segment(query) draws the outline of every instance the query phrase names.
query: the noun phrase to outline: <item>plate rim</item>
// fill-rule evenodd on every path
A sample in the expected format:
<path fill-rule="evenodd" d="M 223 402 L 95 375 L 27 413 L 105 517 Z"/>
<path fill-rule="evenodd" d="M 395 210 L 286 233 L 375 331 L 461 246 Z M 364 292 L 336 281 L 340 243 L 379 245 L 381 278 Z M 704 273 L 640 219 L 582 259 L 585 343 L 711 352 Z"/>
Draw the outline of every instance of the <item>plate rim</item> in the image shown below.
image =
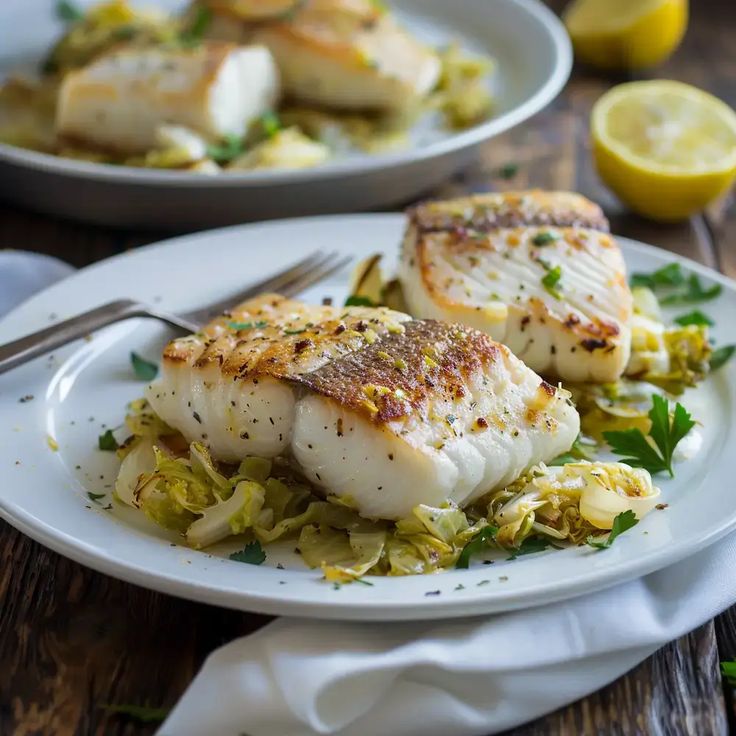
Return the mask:
<path fill-rule="evenodd" d="M 349 602 L 335 601 L 326 606 L 324 601 L 288 600 L 288 615 L 341 620 L 404 620 L 445 619 L 531 607 L 570 599 L 644 576 L 651 572 L 674 564 L 715 542 L 736 528 L 736 513 L 732 517 L 710 526 L 707 533 L 679 546 L 674 554 L 667 544 L 647 554 L 645 562 L 630 557 L 601 573 L 593 569 L 556 591 L 554 581 L 535 587 L 534 591 L 504 593 L 494 586 L 493 592 L 478 591 L 472 600 L 446 597 L 434 599 L 430 605 L 413 600 L 391 603 L 381 600 L 360 599 Z M 274 615 L 283 615 L 284 601 L 290 596 L 263 595 L 257 590 L 234 590 L 223 586 L 212 588 L 195 581 L 158 571 L 153 573 L 136 562 L 111 556 L 106 550 L 89 546 L 84 540 L 57 529 L 13 503 L 0 496 L 0 517 L 28 536 L 64 556 L 102 573 L 160 592 L 216 605 Z M 228 232 L 238 235 L 238 231 L 273 226 L 298 227 L 300 221 L 331 221 L 363 219 L 398 225 L 403 222 L 403 214 L 394 212 L 291 218 L 225 227 L 166 239 L 129 252 L 120 253 L 91 265 L 68 277 L 71 281 L 79 274 L 134 255 L 141 250 L 156 251 L 176 246 L 183 241 L 194 241 Z M 735 281 L 683 256 L 625 237 L 614 236 L 628 248 L 679 262 L 736 292 Z M 63 281 L 42 291 L 7 314 L 0 322 L 0 329 L 6 329 L 18 312 L 31 308 L 34 300 L 42 300 L 48 292 L 60 287 Z"/>
<path fill-rule="evenodd" d="M 563 24 L 556 14 L 539 0 L 503 0 L 531 16 L 548 35 L 553 47 L 555 62 L 546 80 L 533 95 L 502 115 L 490 119 L 465 131 L 455 133 L 441 140 L 417 148 L 368 156 L 355 161 L 339 161 L 308 169 L 260 171 L 225 174 L 211 177 L 193 172 L 151 169 L 95 163 L 64 158 L 0 142 L 0 162 L 45 173 L 122 185 L 151 186 L 165 185 L 177 188 L 251 188 L 328 181 L 414 165 L 472 148 L 495 136 L 512 128 L 544 109 L 558 94 L 568 81 L 573 63 L 572 44 Z"/>

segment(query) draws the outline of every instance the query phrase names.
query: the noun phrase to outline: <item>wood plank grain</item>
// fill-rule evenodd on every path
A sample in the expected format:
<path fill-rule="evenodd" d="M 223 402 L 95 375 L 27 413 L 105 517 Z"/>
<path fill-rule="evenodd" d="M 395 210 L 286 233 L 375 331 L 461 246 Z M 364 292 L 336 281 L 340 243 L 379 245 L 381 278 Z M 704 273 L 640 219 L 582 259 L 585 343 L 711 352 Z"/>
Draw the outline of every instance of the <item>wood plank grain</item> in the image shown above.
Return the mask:
<path fill-rule="evenodd" d="M 720 684 L 717 649 L 713 623 L 709 622 L 685 637 L 669 644 L 619 680 L 588 697 L 535 722 L 508 732 L 503 736 L 629 736 L 633 734 L 650 734 L 654 736 L 718 736 L 729 733 Z"/>

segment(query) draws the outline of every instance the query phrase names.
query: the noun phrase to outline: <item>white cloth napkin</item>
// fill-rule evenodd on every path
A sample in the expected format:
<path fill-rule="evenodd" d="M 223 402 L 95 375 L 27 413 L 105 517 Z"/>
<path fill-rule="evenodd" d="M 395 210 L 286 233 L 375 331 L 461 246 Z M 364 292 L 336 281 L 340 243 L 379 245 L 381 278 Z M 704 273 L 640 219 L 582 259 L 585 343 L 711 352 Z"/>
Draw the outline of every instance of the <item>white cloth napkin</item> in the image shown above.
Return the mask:
<path fill-rule="evenodd" d="M 158 736 L 307 736 L 318 733 L 342 736 L 487 736 L 537 717 L 596 690 L 623 674 L 664 644 L 688 632 L 736 602 L 736 534 L 686 561 L 638 580 L 591 595 L 538 608 L 464 620 L 391 624 L 336 623 L 280 618 L 252 635 L 233 641 L 212 653 L 160 730 Z M 0 314 L 74 269 L 50 257 L 14 251 L 0 251 Z"/>
<path fill-rule="evenodd" d="M 40 254 L 22 251 L 10 250 L 0 250 L 0 315 L 4 314 L 33 294 L 70 274 L 74 270 L 72 266 L 52 257 Z"/>
<path fill-rule="evenodd" d="M 388 624 L 337 623 L 280 618 L 252 635 L 231 642 L 213 652 L 157 734 L 161 736 L 306 736 L 310 734 L 338 734 L 342 736 L 483 736 L 496 733 L 551 711 L 596 690 L 620 676 L 664 644 L 692 630 L 736 602 L 736 535 L 732 535 L 688 560 L 635 581 L 583 597 L 543 607 L 459 621 Z"/>

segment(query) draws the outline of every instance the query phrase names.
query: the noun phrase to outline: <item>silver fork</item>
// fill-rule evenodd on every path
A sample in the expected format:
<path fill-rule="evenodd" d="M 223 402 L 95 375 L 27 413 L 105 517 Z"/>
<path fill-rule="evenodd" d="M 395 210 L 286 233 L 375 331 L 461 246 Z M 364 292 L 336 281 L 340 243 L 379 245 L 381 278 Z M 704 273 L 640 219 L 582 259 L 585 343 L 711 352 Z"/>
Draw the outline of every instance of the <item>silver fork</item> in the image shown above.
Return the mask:
<path fill-rule="evenodd" d="M 127 299 L 116 300 L 0 346 L 0 374 L 108 325 L 133 317 L 150 317 L 164 322 L 185 332 L 194 332 L 212 319 L 241 301 L 269 291 L 277 292 L 285 296 L 294 296 L 343 268 L 351 259 L 349 255 L 341 258 L 337 252 L 325 254 L 315 252 L 294 265 L 218 302 L 184 314 L 176 314 L 167 312 L 138 301 Z"/>

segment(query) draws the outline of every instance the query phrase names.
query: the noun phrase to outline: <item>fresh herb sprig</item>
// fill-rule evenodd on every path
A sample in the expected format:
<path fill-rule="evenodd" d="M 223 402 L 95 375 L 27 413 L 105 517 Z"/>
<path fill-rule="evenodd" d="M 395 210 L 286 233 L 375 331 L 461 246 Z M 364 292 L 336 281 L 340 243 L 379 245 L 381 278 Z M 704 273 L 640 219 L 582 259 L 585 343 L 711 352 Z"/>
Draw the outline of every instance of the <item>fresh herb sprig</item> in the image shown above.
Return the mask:
<path fill-rule="evenodd" d="M 109 429 L 98 437 L 98 448 L 103 451 L 114 451 L 118 449 L 119 444 L 113 434 L 113 430 Z"/>
<path fill-rule="evenodd" d="M 722 661 L 720 664 L 721 671 L 723 675 L 726 679 L 729 684 L 736 687 L 736 660 L 732 659 L 730 660 Z"/>
<path fill-rule="evenodd" d="M 245 545 L 243 550 L 230 554 L 229 559 L 246 564 L 259 565 L 263 563 L 266 559 L 266 554 L 259 541 L 256 540 Z"/>
<path fill-rule="evenodd" d="M 712 351 L 709 361 L 710 370 L 714 371 L 720 368 L 730 360 L 736 352 L 736 345 L 726 345 Z"/>
<path fill-rule="evenodd" d="M 688 433 L 695 426 L 695 422 L 685 408 L 678 402 L 670 420 L 669 403 L 667 399 L 655 394 L 652 398 L 652 407 L 648 413 L 652 425 L 646 437 L 639 428 L 603 432 L 603 436 L 615 454 L 624 456 L 622 461 L 632 466 L 645 468 L 651 473 L 668 472 L 670 477 L 674 477 L 672 462 L 673 453 L 677 445 Z"/>
<path fill-rule="evenodd" d="M 468 569 L 471 557 L 480 552 L 488 546 L 488 542 L 493 541 L 498 531 L 497 527 L 490 525 L 482 528 L 464 547 L 455 565 L 459 569 Z"/>
<path fill-rule="evenodd" d="M 617 515 L 613 522 L 611 530 L 605 540 L 601 540 L 590 534 L 585 542 L 590 546 L 599 550 L 608 549 L 619 535 L 632 528 L 639 522 L 633 511 L 629 509 Z"/>
<path fill-rule="evenodd" d="M 151 381 L 156 378 L 158 371 L 158 366 L 154 363 L 146 360 L 133 351 L 130 355 L 131 364 L 135 374 L 138 379 L 144 381 Z"/>
<path fill-rule="evenodd" d="M 685 275 L 679 263 L 674 262 L 651 273 L 636 273 L 631 276 L 630 283 L 633 287 L 646 287 L 662 294 L 658 298 L 662 305 L 669 306 L 693 304 L 711 300 L 719 296 L 722 290 L 721 284 L 714 284 L 709 287 L 704 287 L 696 274 Z"/>
<path fill-rule="evenodd" d="M 84 18 L 84 12 L 74 4 L 68 0 L 59 0 L 56 5 L 56 16 L 61 20 L 67 23 L 71 23 L 79 21 Z"/>
<path fill-rule="evenodd" d="M 170 712 L 168 708 L 163 708 L 130 704 L 102 704 L 100 707 L 104 709 L 109 714 L 125 716 L 142 723 L 159 723 L 164 721 Z"/>
<path fill-rule="evenodd" d="M 541 280 L 542 284 L 545 288 L 555 299 L 560 300 L 562 297 L 558 285 L 561 279 L 562 275 L 561 267 L 558 265 L 549 269 L 545 275 Z"/>
<path fill-rule="evenodd" d="M 345 302 L 345 306 L 363 306 L 372 307 L 377 306 L 371 299 L 365 296 L 359 295 L 350 295 Z"/>
<path fill-rule="evenodd" d="M 230 134 L 225 136 L 220 143 L 208 145 L 206 151 L 208 157 L 220 164 L 232 161 L 244 152 L 244 141 L 242 137 Z"/>
<path fill-rule="evenodd" d="M 188 27 L 179 34 L 179 40 L 182 45 L 188 47 L 198 46 L 204 39 L 205 34 L 211 23 L 213 18 L 212 12 L 209 8 L 202 6 L 198 6 L 191 22 Z"/>
<path fill-rule="evenodd" d="M 507 559 L 509 561 L 514 560 L 520 556 L 537 553 L 546 550 L 552 545 L 548 540 L 541 537 L 527 537 L 522 542 L 519 547 L 513 550 L 511 554 Z"/>
<path fill-rule="evenodd" d="M 692 325 L 713 327 L 715 323 L 710 317 L 697 309 L 677 317 L 672 321 L 681 326 L 688 326 Z"/>

